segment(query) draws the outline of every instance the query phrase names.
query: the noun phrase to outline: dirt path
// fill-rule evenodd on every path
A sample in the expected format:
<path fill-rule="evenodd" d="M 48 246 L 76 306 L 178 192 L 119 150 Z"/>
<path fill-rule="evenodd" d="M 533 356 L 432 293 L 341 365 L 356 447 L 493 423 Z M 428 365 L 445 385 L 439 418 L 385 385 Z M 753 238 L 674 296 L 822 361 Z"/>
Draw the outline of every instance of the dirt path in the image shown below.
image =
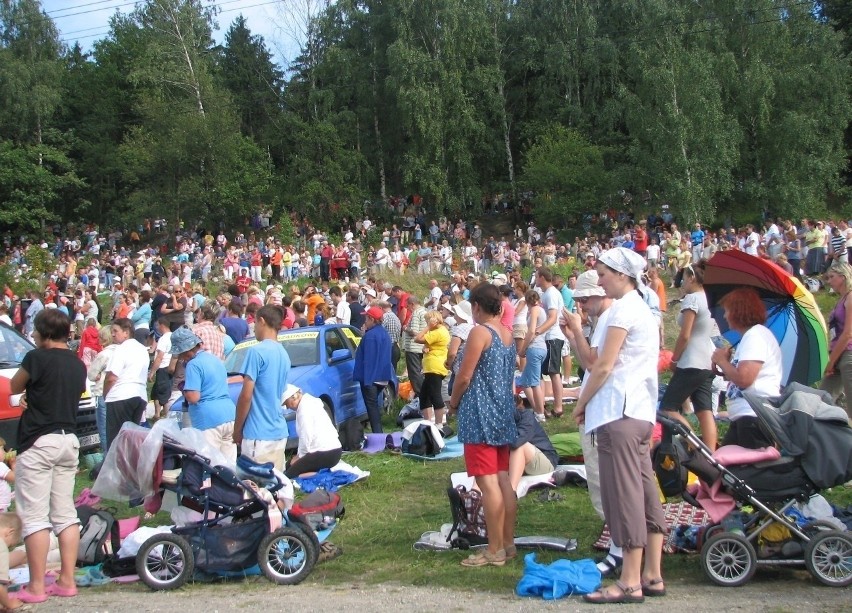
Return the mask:
<path fill-rule="evenodd" d="M 438 587 L 411 587 L 395 585 L 366 586 L 359 584 L 344 586 L 327 586 L 307 581 L 299 586 L 277 587 L 258 579 L 245 585 L 238 583 L 219 585 L 195 586 L 173 592 L 151 592 L 140 583 L 103 589 L 81 589 L 79 596 L 73 599 L 54 598 L 34 609 L 37 613 L 60 612 L 178 612 L 215 613 L 221 611 L 256 611 L 327 612 L 331 610 L 397 613 L 410 611 L 419 613 L 459 611 L 498 611 L 565 610 L 602 611 L 620 607 L 604 607 L 584 604 L 579 597 L 569 597 L 553 602 L 515 597 L 508 585 L 505 595 L 449 590 Z M 852 590 L 820 587 L 803 573 L 784 574 L 756 578 L 742 588 L 719 588 L 708 584 L 668 585 L 669 595 L 665 598 L 647 599 L 641 611 L 714 611 L 783 611 L 834 612 L 852 609 Z"/>

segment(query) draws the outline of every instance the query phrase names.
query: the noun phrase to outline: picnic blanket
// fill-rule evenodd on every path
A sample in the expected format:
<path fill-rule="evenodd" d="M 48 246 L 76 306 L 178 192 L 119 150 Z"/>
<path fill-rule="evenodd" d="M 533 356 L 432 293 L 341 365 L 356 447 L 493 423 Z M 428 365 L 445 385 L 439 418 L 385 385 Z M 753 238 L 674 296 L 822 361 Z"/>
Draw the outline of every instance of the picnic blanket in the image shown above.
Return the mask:
<path fill-rule="evenodd" d="M 449 438 L 444 439 L 445 446 L 440 453 L 432 457 L 419 455 L 408 453 L 403 453 L 404 456 L 415 459 L 433 461 L 440 461 L 463 456 L 463 443 L 459 443 L 457 435 Z"/>
<path fill-rule="evenodd" d="M 695 507 L 684 501 L 663 503 L 663 507 L 668 533 L 663 548 L 664 553 L 694 552 L 698 551 L 697 540 L 698 534 L 702 527 L 711 523 L 709 516 L 703 509 Z M 610 534 L 608 528 L 605 524 L 601 535 L 592 547 L 600 550 L 608 551 L 610 544 Z"/>
<path fill-rule="evenodd" d="M 402 435 L 401 431 L 390 433 L 370 433 L 366 435 L 366 440 L 361 452 L 371 454 L 378 453 L 387 450 L 387 437 L 390 436 L 392 441 L 392 446 L 397 449 L 401 447 Z"/>
<path fill-rule="evenodd" d="M 516 536 L 514 542 L 515 546 L 520 549 L 544 549 L 562 552 L 570 552 L 576 550 L 577 546 L 576 539 L 552 536 Z M 455 539 L 449 538 L 453 523 L 442 524 L 441 530 L 424 532 L 418 540 L 412 545 L 416 551 L 446 551 L 457 550 L 454 546 Z M 487 544 L 473 545 L 469 549 L 481 549 L 486 548 Z"/>
<path fill-rule="evenodd" d="M 331 469 L 323 469 L 311 476 L 307 477 L 298 477 L 293 480 L 295 487 L 306 493 L 310 493 L 318 489 L 324 489 L 331 492 L 336 491 L 341 487 L 365 479 L 370 476 L 370 472 L 362 470 L 345 462 L 341 461 Z"/>
<path fill-rule="evenodd" d="M 556 487 L 552 480 L 554 472 L 533 476 L 522 476 L 517 489 L 517 494 L 518 498 L 524 497 L 530 489 L 545 487 Z M 470 490 L 474 483 L 474 478 L 470 476 L 465 472 L 457 472 L 450 475 L 452 487 L 456 487 L 461 484 Z M 586 474 L 584 465 L 559 465 L 556 471 L 566 471 L 581 477 L 585 480 Z"/>

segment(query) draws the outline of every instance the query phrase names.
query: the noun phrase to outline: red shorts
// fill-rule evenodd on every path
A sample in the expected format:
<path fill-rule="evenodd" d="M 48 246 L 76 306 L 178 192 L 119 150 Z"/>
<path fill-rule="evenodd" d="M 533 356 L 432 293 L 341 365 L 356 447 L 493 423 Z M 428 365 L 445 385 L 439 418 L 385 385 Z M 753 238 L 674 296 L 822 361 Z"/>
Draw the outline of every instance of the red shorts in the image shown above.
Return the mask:
<path fill-rule="evenodd" d="M 493 475 L 499 472 L 508 472 L 509 466 L 509 462 L 510 450 L 508 445 L 498 447 L 486 444 L 465 444 L 464 445 L 464 455 L 467 472 L 472 477 L 480 476 Z"/>

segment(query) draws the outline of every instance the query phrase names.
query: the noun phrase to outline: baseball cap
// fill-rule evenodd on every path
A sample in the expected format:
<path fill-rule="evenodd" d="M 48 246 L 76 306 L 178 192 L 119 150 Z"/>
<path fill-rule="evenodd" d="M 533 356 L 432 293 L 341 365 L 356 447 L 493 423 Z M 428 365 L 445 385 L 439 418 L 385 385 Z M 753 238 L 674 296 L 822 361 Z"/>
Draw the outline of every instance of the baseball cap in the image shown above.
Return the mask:
<path fill-rule="evenodd" d="M 598 273 L 594 270 L 590 270 L 584 272 L 577 277 L 576 285 L 573 294 L 574 298 L 583 298 L 593 296 L 605 296 L 605 292 L 603 288 L 598 285 Z"/>
<path fill-rule="evenodd" d="M 376 306 L 372 306 L 365 311 L 366 315 L 378 321 L 382 320 L 384 313 L 382 309 Z"/>

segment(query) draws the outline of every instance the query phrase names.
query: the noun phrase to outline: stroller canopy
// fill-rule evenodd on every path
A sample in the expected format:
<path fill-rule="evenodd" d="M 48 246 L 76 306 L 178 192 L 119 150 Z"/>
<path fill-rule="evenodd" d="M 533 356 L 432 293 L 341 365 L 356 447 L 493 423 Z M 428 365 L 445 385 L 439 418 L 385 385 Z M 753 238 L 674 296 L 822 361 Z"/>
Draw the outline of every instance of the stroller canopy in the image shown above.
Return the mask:
<path fill-rule="evenodd" d="M 852 479 L 852 429 L 849 425 L 847 414 L 842 408 L 831 405 L 831 397 L 827 393 L 795 383 L 788 386 L 779 397 L 765 398 L 748 393 L 743 394 L 767 431 L 780 446 L 783 454 L 798 458 L 808 478 L 820 489 L 836 486 Z"/>

